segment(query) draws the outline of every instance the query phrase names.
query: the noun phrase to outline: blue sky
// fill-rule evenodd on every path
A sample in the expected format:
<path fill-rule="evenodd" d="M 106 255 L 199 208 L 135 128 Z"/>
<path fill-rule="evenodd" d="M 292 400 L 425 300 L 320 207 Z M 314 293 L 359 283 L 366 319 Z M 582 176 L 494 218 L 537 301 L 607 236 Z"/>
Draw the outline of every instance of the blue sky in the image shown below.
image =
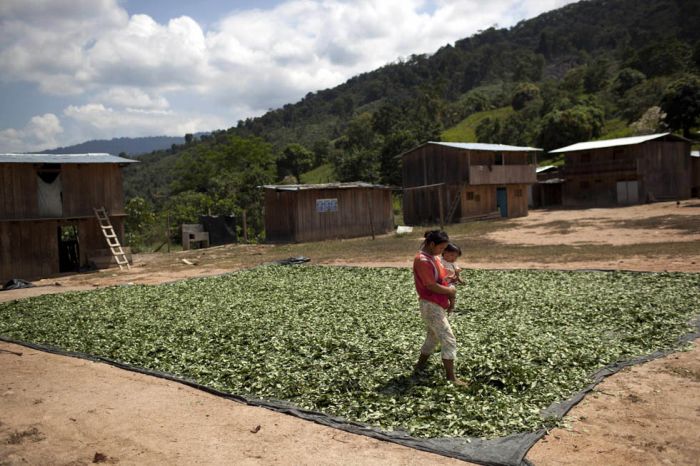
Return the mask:
<path fill-rule="evenodd" d="M 232 127 L 238 121 L 296 101 L 309 92 L 335 86 L 354 76 L 416 53 L 430 53 L 442 46 L 494 25 L 505 27 L 572 2 L 568 0 L 494 0 L 487 2 L 472 0 L 281 0 L 239 1 L 208 0 L 1 0 L 0 5 L 0 59 L 4 66 L 0 78 L 0 152 L 35 151 L 97 139 L 127 136 L 174 135 Z"/>

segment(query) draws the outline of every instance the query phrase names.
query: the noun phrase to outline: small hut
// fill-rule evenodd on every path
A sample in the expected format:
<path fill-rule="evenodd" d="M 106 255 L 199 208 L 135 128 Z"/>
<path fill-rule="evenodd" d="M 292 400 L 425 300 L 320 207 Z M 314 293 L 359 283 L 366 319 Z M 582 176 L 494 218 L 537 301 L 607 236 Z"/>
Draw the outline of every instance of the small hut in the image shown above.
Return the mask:
<path fill-rule="evenodd" d="M 61 273 L 76 271 L 88 265 L 93 257 L 102 255 L 107 245 L 93 208 L 105 207 L 116 234 L 123 245 L 124 216 L 125 218 L 121 167 L 136 161 L 106 154 L 89 153 L 56 155 L 40 154 L 0 154 L 0 282 L 13 278 L 34 279 Z"/>
<path fill-rule="evenodd" d="M 438 223 L 443 224 L 482 218 L 527 216 L 528 212 L 528 186 L 536 182 L 535 170 L 537 154 L 542 149 L 497 144 L 428 142 L 401 155 L 403 176 L 403 205 L 404 221 L 408 224 Z"/>
<path fill-rule="evenodd" d="M 647 135 L 579 143 L 551 151 L 551 153 L 565 153 L 563 197 L 563 206 L 598 206 L 636 204 L 655 201 L 685 199 L 691 195 L 690 158 L 691 141 L 680 136 L 669 133 Z"/>
<path fill-rule="evenodd" d="M 273 242 L 298 242 L 313 241 L 336 238 L 348 238 L 387 233 L 394 227 L 390 187 L 359 182 L 345 183 L 282 185 L 264 185 L 265 195 L 265 227 L 267 240 Z"/>
<path fill-rule="evenodd" d="M 543 208 L 555 206 L 560 206 L 562 203 L 562 187 L 564 180 L 562 177 L 560 168 L 556 166 L 549 165 L 536 168 L 537 183 L 530 186 L 528 192 L 528 205 L 533 208 Z"/>

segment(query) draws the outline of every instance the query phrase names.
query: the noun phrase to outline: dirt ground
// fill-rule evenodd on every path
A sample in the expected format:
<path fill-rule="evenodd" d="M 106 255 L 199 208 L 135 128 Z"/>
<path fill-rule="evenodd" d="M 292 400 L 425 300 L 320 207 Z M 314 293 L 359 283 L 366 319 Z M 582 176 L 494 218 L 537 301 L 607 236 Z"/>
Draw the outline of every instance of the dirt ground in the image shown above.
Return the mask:
<path fill-rule="evenodd" d="M 332 429 L 271 411 L 221 399 L 173 382 L 123 371 L 107 365 L 39 352 L 18 345 L 0 344 L 0 464 L 86 464 L 96 462 L 132 464 L 465 464 L 459 461 Z M 630 368 L 608 378 L 568 414 L 565 427 L 553 430 L 530 450 L 527 458 L 538 465 L 598 464 L 615 465 L 664 464 L 700 465 L 700 347 L 695 343 L 691 350 Z M 586 244 L 700 243 L 700 200 L 607 209 L 532 211 L 528 217 L 512 220 L 509 228 L 485 233 L 497 245 Z M 135 255 L 132 271 L 111 270 L 37 280 L 35 288 L 0 292 L 0 302 L 38 295 L 131 283 L 153 284 L 193 277 L 219 274 L 266 261 L 275 251 L 265 244 L 240 248 L 211 248 L 206 258 L 194 252 Z M 463 264 L 475 268 L 623 269 L 632 270 L 700 272 L 700 248 L 691 247 L 692 254 L 631 255 L 603 261 L 560 262 L 550 260 L 518 262 L 500 260 Z M 376 261 L 341 256 L 321 263 L 409 267 L 410 260 L 376 254 Z M 184 264 L 183 257 L 196 265 Z"/>

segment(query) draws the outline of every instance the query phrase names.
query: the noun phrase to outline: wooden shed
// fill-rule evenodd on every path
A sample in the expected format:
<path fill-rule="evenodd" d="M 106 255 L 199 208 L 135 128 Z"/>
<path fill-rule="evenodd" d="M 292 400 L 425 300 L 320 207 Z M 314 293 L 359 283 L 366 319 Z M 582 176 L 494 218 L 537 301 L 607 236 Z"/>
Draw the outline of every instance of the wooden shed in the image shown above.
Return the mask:
<path fill-rule="evenodd" d="M 700 197 L 700 151 L 691 151 L 691 197 Z"/>
<path fill-rule="evenodd" d="M 564 180 L 561 173 L 560 167 L 548 165 L 547 166 L 537 167 L 536 172 L 537 182 L 529 187 L 528 192 L 528 205 L 532 208 L 544 208 L 558 206 L 562 205 L 562 187 Z"/>
<path fill-rule="evenodd" d="M 297 242 L 314 241 L 327 239 L 356 237 L 387 233 L 394 229 L 391 193 L 390 187 L 359 182 L 349 183 L 311 184 L 301 185 L 264 185 L 265 195 L 265 227 L 267 240 L 273 242 Z"/>
<path fill-rule="evenodd" d="M 75 271 L 89 265 L 91 257 L 102 255 L 107 245 L 96 217 L 93 208 L 105 207 L 119 240 L 123 243 L 124 205 L 121 167 L 135 161 L 107 154 L 72 154 L 56 155 L 34 154 L 0 154 L 0 281 L 4 282 L 12 278 L 35 279 L 65 272 Z"/>
<path fill-rule="evenodd" d="M 579 143 L 552 151 L 549 153 L 565 153 L 563 196 L 563 206 L 600 206 L 636 204 L 655 201 L 685 199 L 691 195 L 690 154 L 691 141 L 680 136 L 669 133 Z"/>
<path fill-rule="evenodd" d="M 449 223 L 481 218 L 526 216 L 528 212 L 528 186 L 536 182 L 535 170 L 537 154 L 541 149 L 497 144 L 429 142 L 402 154 L 403 190 L 403 208 L 404 220 L 406 224 Z"/>

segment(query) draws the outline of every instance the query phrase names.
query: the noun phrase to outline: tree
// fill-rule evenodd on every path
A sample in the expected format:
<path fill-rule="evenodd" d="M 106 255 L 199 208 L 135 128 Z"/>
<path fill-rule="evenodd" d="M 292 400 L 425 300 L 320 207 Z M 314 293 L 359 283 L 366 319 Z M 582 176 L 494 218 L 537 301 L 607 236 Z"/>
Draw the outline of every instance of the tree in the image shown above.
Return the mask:
<path fill-rule="evenodd" d="M 669 126 L 672 130 L 682 130 L 684 137 L 690 138 L 691 128 L 698 124 L 698 120 L 700 117 L 700 79 L 695 75 L 685 75 L 670 84 L 667 88 L 661 100 L 661 109 L 667 114 L 666 121 Z"/>
<path fill-rule="evenodd" d="M 593 93 L 601 90 L 605 87 L 607 83 L 609 64 L 607 60 L 601 59 L 591 63 L 589 63 L 584 72 L 583 81 L 584 88 L 587 93 Z"/>
<path fill-rule="evenodd" d="M 642 72 L 632 68 L 624 68 L 618 72 L 618 73 L 612 84 L 612 91 L 619 96 L 623 95 L 630 89 L 645 81 L 646 77 Z"/>
<path fill-rule="evenodd" d="M 308 171 L 313 165 L 315 157 L 314 153 L 299 144 L 289 144 L 284 150 L 281 156 L 277 161 L 278 175 L 281 178 L 289 174 L 293 175 L 296 179 L 300 183 L 300 177 L 302 173 Z"/>
<path fill-rule="evenodd" d="M 155 215 L 151 205 L 143 197 L 133 197 L 125 204 L 125 209 L 127 216 L 125 220 L 125 230 L 126 242 L 136 251 L 142 246 L 147 236 L 151 231 L 155 223 Z"/>
<path fill-rule="evenodd" d="M 540 138 L 540 147 L 547 151 L 560 147 L 569 145 L 578 142 L 588 141 L 601 135 L 601 132 L 604 126 L 604 116 L 602 111 L 598 107 L 578 105 L 566 110 L 556 110 L 549 113 L 543 117 L 541 125 Z"/>
<path fill-rule="evenodd" d="M 540 95 L 540 90 L 538 86 L 534 84 L 530 83 L 522 83 L 516 87 L 512 99 L 511 105 L 514 110 L 520 110 L 524 108 L 527 103 L 539 97 Z"/>

